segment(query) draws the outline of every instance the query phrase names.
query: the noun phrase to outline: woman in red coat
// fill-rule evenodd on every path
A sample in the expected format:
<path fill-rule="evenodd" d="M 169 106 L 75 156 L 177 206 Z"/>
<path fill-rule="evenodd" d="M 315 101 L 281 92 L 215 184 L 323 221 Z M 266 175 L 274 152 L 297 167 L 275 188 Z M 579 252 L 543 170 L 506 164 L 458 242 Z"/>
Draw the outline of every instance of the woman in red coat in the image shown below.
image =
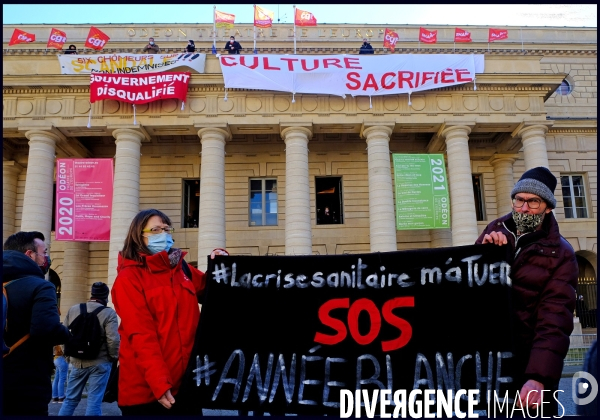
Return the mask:
<path fill-rule="evenodd" d="M 206 282 L 204 273 L 188 265 L 191 278 L 186 275 L 182 265 L 185 252 L 173 247 L 171 220 L 163 213 L 154 209 L 140 211 L 133 220 L 118 259 L 118 274 L 112 289 L 112 297 L 116 311 L 121 320 L 119 331 L 121 338 L 119 357 L 120 366 L 118 403 L 123 415 L 155 415 L 200 414 L 201 410 L 190 401 L 183 401 L 177 397 L 183 376 L 190 358 L 199 317 L 198 297 L 202 295 Z M 211 255 L 228 255 L 225 250 L 215 249 Z"/>

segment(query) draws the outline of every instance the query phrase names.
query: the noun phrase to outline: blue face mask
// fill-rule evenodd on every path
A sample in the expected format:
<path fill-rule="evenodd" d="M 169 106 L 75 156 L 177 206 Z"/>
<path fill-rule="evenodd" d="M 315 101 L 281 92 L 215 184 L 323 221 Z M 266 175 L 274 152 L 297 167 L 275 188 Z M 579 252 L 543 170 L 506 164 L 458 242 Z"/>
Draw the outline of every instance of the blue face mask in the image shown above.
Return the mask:
<path fill-rule="evenodd" d="M 174 242 L 171 234 L 164 233 L 153 235 L 148 237 L 148 244 L 147 246 L 153 255 L 160 252 L 164 250 L 168 252 L 173 244 Z"/>

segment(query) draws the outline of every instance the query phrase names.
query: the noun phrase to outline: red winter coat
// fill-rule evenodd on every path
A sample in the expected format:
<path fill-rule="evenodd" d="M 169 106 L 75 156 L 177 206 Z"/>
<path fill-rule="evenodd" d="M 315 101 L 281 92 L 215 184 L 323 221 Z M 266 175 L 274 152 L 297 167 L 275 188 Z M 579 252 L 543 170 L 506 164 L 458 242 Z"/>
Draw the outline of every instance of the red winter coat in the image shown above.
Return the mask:
<path fill-rule="evenodd" d="M 192 351 L 196 331 L 199 320 L 199 310 L 197 296 L 201 294 L 205 287 L 205 274 L 191 266 L 192 277 L 191 281 L 184 275 L 181 260 L 176 267 L 171 268 L 167 252 L 163 251 L 151 256 L 144 256 L 145 264 L 124 258 L 119 253 L 118 274 L 112 289 L 112 299 L 117 313 L 121 319 L 119 330 L 121 336 L 118 405 L 127 406 L 156 402 L 168 389 L 175 396 L 178 391 Z"/>
<path fill-rule="evenodd" d="M 505 234 L 509 244 L 515 252 L 515 259 L 512 266 L 511 275 L 513 290 L 513 307 L 516 317 L 516 334 L 518 357 L 518 365 L 524 369 L 521 380 L 534 379 L 544 384 L 547 389 L 556 386 L 560 379 L 563 366 L 563 361 L 568 351 L 570 341 L 569 337 L 573 329 L 573 312 L 575 307 L 578 266 L 573 248 L 561 235 L 554 214 L 551 212 L 546 214 L 540 230 L 523 235 L 516 241 L 516 226 L 510 214 L 496 220 L 489 224 L 476 242 L 481 243 L 484 235 L 494 231 L 499 231 Z"/>

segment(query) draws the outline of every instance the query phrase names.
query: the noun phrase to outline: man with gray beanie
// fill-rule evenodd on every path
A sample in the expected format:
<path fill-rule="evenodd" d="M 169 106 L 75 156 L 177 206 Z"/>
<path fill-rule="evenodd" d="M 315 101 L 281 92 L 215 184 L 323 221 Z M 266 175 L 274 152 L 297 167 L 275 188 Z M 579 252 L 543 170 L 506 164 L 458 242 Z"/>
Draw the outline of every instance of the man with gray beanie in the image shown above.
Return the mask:
<path fill-rule="evenodd" d="M 71 416 L 81 399 L 85 385 L 89 380 L 87 400 L 86 416 L 93 415 L 102 415 L 102 401 L 111 371 L 112 362 L 118 358 L 120 339 L 118 332 L 118 319 L 114 309 L 107 307 L 109 292 L 108 286 L 102 282 L 97 282 L 92 285 L 90 299 L 85 303 L 75 305 L 70 308 L 65 319 L 65 324 L 71 331 L 74 337 L 82 336 L 75 329 L 77 324 L 81 325 L 82 318 L 77 322 L 77 317 L 85 317 L 86 313 L 91 315 L 92 322 L 96 322 L 96 317 L 99 324 L 99 334 L 101 343 L 97 355 L 76 357 L 69 353 L 69 342 L 65 348 L 65 353 L 70 356 L 70 370 L 65 399 L 58 416 Z M 85 322 L 85 328 L 92 328 L 91 322 Z M 71 342 L 73 351 L 75 344 Z M 84 354 L 83 350 L 79 351 Z"/>
<path fill-rule="evenodd" d="M 536 167 L 525 172 L 511 191 L 512 212 L 490 223 L 475 243 L 482 244 L 510 245 L 514 256 L 511 273 L 513 310 L 515 325 L 516 354 L 515 358 L 517 375 L 514 380 L 519 388 L 523 407 L 536 408 L 543 398 L 542 415 L 547 416 L 559 414 L 556 395 L 563 367 L 563 362 L 570 344 L 569 337 L 573 329 L 573 312 L 575 307 L 578 266 L 573 248 L 560 234 L 558 224 L 551 210 L 557 206 L 554 193 L 557 183 L 556 177 L 546 167 Z"/>

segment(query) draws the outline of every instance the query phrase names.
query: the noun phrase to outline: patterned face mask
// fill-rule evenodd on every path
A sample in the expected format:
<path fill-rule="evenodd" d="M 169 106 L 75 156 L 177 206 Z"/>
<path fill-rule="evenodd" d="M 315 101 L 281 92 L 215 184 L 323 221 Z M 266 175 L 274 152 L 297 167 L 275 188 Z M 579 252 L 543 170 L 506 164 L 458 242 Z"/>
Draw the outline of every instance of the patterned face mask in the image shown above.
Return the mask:
<path fill-rule="evenodd" d="M 517 228 L 518 232 L 522 233 L 527 233 L 534 232 L 538 226 L 542 223 L 544 214 L 528 214 L 516 212 L 513 208 L 512 212 L 512 216 Z"/>

